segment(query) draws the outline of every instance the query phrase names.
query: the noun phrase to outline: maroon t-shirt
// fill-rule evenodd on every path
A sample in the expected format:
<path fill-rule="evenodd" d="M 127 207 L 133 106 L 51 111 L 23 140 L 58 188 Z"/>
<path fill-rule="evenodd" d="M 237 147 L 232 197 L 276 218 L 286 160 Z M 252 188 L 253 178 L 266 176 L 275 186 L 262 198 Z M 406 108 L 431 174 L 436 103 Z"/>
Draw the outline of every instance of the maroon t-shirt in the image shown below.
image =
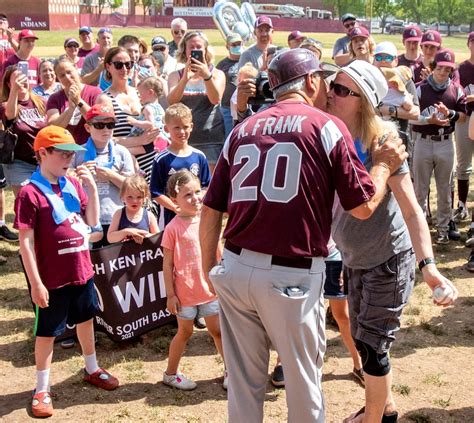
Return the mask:
<path fill-rule="evenodd" d="M 90 50 L 86 50 L 81 47 L 79 49 L 78 56 L 84 58 L 90 54 L 94 53 L 98 51 L 99 51 L 99 45 L 97 44 Z"/>
<path fill-rule="evenodd" d="M 27 60 L 28 64 L 28 82 L 31 89 L 35 87 L 41 83 L 40 74 L 40 64 L 41 62 L 39 58 L 32 56 Z M 3 70 L 6 70 L 9 65 L 15 65 L 19 62 L 24 60 L 20 58 L 15 54 L 8 58 L 4 64 Z"/>
<path fill-rule="evenodd" d="M 15 202 L 15 216 L 14 227 L 19 230 L 24 229 L 34 229 L 35 253 L 38 270 L 42 283 L 49 289 L 55 289 L 67 285 L 81 285 L 86 283 L 94 274 L 89 251 L 87 227 L 82 218 L 85 213 L 88 199 L 86 193 L 76 179 L 70 178 L 78 193 L 81 206 L 81 214 L 73 213 L 62 223 L 57 226 L 52 216 L 52 209 L 44 194 L 34 185 L 29 183 L 20 190 Z M 52 185 L 53 191 L 59 195 L 59 185 Z"/>
<path fill-rule="evenodd" d="M 459 65 L 460 84 L 461 84 L 464 90 L 465 95 L 470 95 L 474 94 L 474 64 L 467 60 Z M 466 104 L 467 110 L 469 115 L 471 115 L 474 108 L 474 102 L 470 102 Z"/>
<path fill-rule="evenodd" d="M 421 54 L 414 60 L 410 60 L 406 58 L 404 54 L 402 54 L 397 57 L 398 61 L 398 65 L 396 66 L 405 66 L 409 67 L 412 71 L 413 74 L 421 61 L 423 57 Z"/>
<path fill-rule="evenodd" d="M 282 101 L 248 118 L 234 129 L 225 144 L 204 200 L 205 205 L 215 210 L 230 213 L 224 237 L 236 245 L 253 251 L 285 257 L 309 257 L 328 256 L 327 246 L 331 228 L 333 199 L 336 191 L 345 210 L 350 210 L 369 200 L 376 192 L 369 175 L 358 158 L 351 137 L 343 123 L 338 119 L 304 103 L 295 101 Z"/>
<path fill-rule="evenodd" d="M 37 162 L 33 148 L 34 140 L 39 130 L 46 126 L 47 122 L 46 116 L 41 114 L 30 99 L 26 101 L 19 101 L 19 111 L 18 116 L 13 122 L 12 127 L 12 131 L 19 136 L 14 152 L 14 158 L 35 165 Z M 4 126 L 8 126 L 12 123 L 6 119 L 5 112 L 6 103 L 0 104 L 0 118 L 4 125 Z"/>
<path fill-rule="evenodd" d="M 67 128 L 71 133 L 78 144 L 83 144 L 88 140 L 89 135 L 84 126 L 85 120 L 77 106 L 67 127 Z M 69 104 L 67 97 L 63 89 L 49 96 L 47 104 L 47 110 L 56 109 L 61 113 L 65 111 Z M 90 106 L 94 105 L 98 97 L 102 92 L 98 87 L 87 85 L 85 85 L 81 92 L 81 99 L 85 101 Z"/>
<path fill-rule="evenodd" d="M 417 94 L 419 99 L 421 116 L 429 117 L 437 111 L 434 105 L 437 103 L 442 102 L 448 109 L 463 113 L 466 113 L 465 96 L 461 86 L 453 81 L 444 91 L 436 91 L 431 87 L 427 81 L 422 81 L 417 88 Z M 454 131 L 454 124 L 453 122 L 450 126 L 428 125 L 413 125 L 413 130 L 424 135 L 430 135 L 434 136 L 453 133 Z"/>

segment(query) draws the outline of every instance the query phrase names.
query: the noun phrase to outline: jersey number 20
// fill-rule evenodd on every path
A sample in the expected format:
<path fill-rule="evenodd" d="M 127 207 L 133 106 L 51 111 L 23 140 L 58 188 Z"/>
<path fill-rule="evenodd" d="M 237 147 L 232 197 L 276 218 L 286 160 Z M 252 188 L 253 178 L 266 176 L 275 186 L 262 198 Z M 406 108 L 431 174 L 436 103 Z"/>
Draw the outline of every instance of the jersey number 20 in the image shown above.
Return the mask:
<path fill-rule="evenodd" d="M 298 191 L 302 157 L 302 153 L 294 143 L 284 143 L 280 142 L 271 147 L 268 151 L 265 158 L 262 181 L 260 189 L 266 200 L 271 202 L 286 203 L 290 201 L 297 195 Z M 250 185 L 242 186 L 250 175 L 256 170 L 260 163 L 261 152 L 256 145 L 252 144 L 240 146 L 236 151 L 233 162 L 234 166 L 242 163 L 245 158 L 247 160 L 231 181 L 232 185 L 232 203 L 243 201 L 256 201 L 259 187 Z M 284 175 L 282 186 L 277 186 L 276 181 L 278 172 Z"/>

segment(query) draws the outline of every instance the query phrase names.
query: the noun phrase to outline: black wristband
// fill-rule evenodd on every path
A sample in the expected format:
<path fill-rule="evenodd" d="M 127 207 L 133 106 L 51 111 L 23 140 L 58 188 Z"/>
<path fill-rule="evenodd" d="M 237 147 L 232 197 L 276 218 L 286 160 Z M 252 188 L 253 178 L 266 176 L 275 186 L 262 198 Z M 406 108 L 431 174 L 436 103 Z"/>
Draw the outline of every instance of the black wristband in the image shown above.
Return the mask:
<path fill-rule="evenodd" d="M 212 79 L 212 75 L 213 77 L 212 73 L 211 73 L 208 78 L 204 78 L 202 79 L 206 82 Z"/>
<path fill-rule="evenodd" d="M 81 100 L 77 103 L 77 107 L 80 109 L 86 104 Z"/>
<path fill-rule="evenodd" d="M 449 113 L 448 119 L 449 119 L 451 123 L 455 123 L 459 118 L 459 114 L 458 112 L 454 110 L 450 110 L 450 115 Z"/>
<path fill-rule="evenodd" d="M 422 270 L 426 265 L 431 264 L 436 264 L 436 262 L 434 258 L 433 257 L 430 257 L 423 259 L 418 263 L 418 267 L 421 272 Z"/>

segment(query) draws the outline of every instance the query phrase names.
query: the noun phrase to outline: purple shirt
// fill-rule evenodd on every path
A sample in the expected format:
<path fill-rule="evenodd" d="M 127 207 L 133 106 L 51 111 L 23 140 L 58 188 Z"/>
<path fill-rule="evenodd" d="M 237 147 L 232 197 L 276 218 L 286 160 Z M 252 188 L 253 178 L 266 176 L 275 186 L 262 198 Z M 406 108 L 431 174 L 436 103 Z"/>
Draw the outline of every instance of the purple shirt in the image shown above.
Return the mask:
<path fill-rule="evenodd" d="M 465 96 L 461 87 L 452 80 L 451 83 L 444 91 L 436 91 L 429 85 L 427 81 L 422 81 L 417 88 L 417 93 L 420 104 L 420 112 L 421 116 L 429 117 L 436 112 L 435 104 L 441 102 L 445 104 L 448 109 L 463 113 L 466 113 L 466 109 Z M 454 132 L 454 123 L 448 126 L 430 125 L 413 125 L 413 130 L 424 135 L 433 135 L 435 136 Z"/>
<path fill-rule="evenodd" d="M 358 158 L 351 137 L 343 123 L 338 119 L 304 103 L 288 100 L 276 104 L 248 118 L 234 129 L 225 144 L 204 200 L 205 205 L 215 210 L 230 213 L 224 236 L 236 245 L 253 251 L 285 257 L 309 257 L 328 256 L 327 246 L 330 234 L 334 196 L 336 191 L 344 210 L 350 210 L 369 200 L 374 195 L 375 190 L 369 175 Z"/>
<path fill-rule="evenodd" d="M 100 46 L 97 44 L 90 50 L 86 50 L 81 47 L 79 48 L 78 55 L 79 57 L 84 58 L 90 54 L 99 51 Z"/>
<path fill-rule="evenodd" d="M 85 144 L 89 136 L 89 135 L 84 126 L 85 120 L 77 106 L 67 127 L 67 129 L 71 132 L 77 144 Z M 65 111 L 69 104 L 67 97 L 63 89 L 49 96 L 47 104 L 47 110 L 56 109 L 61 113 Z M 89 106 L 93 106 L 95 104 L 97 97 L 103 92 L 97 87 L 86 85 L 85 84 L 81 92 L 81 99 L 86 102 Z"/>
<path fill-rule="evenodd" d="M 55 289 L 67 285 L 81 285 L 86 283 L 94 274 L 89 251 L 87 227 L 82 218 L 85 213 L 88 199 L 86 194 L 79 182 L 73 178 L 69 178 L 77 191 L 81 206 L 81 214 L 73 213 L 61 224 L 57 225 L 52 216 L 52 209 L 45 195 L 34 185 L 30 183 L 21 188 L 15 202 L 15 215 L 14 228 L 19 229 L 34 229 L 35 253 L 38 270 L 43 284 L 49 289 Z M 56 194 L 60 194 L 59 185 L 52 185 L 52 189 Z"/>
<path fill-rule="evenodd" d="M 32 56 L 27 60 L 28 64 L 28 82 L 30 88 L 34 88 L 41 83 L 40 76 L 40 71 L 39 71 L 41 60 L 34 56 Z M 16 53 L 7 59 L 4 63 L 3 68 L 4 72 L 7 68 L 7 67 L 11 65 L 15 65 L 24 59 L 19 58 Z"/>
<path fill-rule="evenodd" d="M 414 75 L 415 70 L 419 65 L 420 62 L 422 62 L 423 57 L 421 54 L 414 60 L 410 60 L 406 58 L 404 54 L 402 54 L 397 57 L 398 61 L 398 65 L 396 66 L 405 66 L 409 67 Z"/>

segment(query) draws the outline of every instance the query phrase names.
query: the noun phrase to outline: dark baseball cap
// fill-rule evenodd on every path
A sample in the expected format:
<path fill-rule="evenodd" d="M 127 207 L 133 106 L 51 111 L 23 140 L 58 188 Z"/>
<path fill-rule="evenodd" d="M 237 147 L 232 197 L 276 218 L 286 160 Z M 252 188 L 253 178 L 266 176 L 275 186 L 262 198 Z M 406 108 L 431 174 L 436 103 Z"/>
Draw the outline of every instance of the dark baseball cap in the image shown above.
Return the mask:
<path fill-rule="evenodd" d="M 456 67 L 455 60 L 455 55 L 452 49 L 443 49 L 436 54 L 434 61 L 437 65 L 442 66 L 446 66 L 454 68 Z"/>
<path fill-rule="evenodd" d="M 151 41 L 151 45 L 152 47 L 158 45 L 167 45 L 167 42 L 165 38 L 161 36 L 155 36 Z"/>
<path fill-rule="evenodd" d="M 370 35 L 369 31 L 366 27 L 362 26 L 357 26 L 359 27 L 354 27 L 348 34 L 348 35 L 351 40 L 356 37 L 361 37 L 368 38 Z"/>
<path fill-rule="evenodd" d="M 343 22 L 341 23 L 343 23 L 348 20 L 356 20 L 356 16 L 350 13 L 345 13 L 347 14 L 342 15 L 340 20 Z"/>
<path fill-rule="evenodd" d="M 256 19 L 254 27 L 257 28 L 263 25 L 267 25 L 271 28 L 273 28 L 273 26 L 271 18 L 267 16 L 263 15 L 261 15 Z"/>
<path fill-rule="evenodd" d="M 422 32 L 420 28 L 416 26 L 411 26 L 404 29 L 402 37 L 403 41 L 416 41 L 420 42 L 422 38 Z"/>
<path fill-rule="evenodd" d="M 112 30 L 109 28 L 107 27 L 103 27 L 99 29 L 98 34 L 98 35 L 102 33 L 108 33 L 112 34 Z"/>
<path fill-rule="evenodd" d="M 304 34 L 297 30 L 293 31 L 288 35 L 288 41 L 297 40 L 303 39 L 307 37 Z"/>
<path fill-rule="evenodd" d="M 83 26 L 79 28 L 79 34 L 84 33 L 82 32 L 91 33 L 93 32 L 91 28 L 92 27 L 87 26 Z"/>
<path fill-rule="evenodd" d="M 80 44 L 75 38 L 67 38 L 64 43 L 64 47 L 67 47 L 74 44 L 78 46 L 79 48 Z"/>
<path fill-rule="evenodd" d="M 438 31 L 432 30 L 428 30 L 423 34 L 420 45 L 433 45 L 437 47 L 441 45 L 442 40 L 441 35 Z"/>

